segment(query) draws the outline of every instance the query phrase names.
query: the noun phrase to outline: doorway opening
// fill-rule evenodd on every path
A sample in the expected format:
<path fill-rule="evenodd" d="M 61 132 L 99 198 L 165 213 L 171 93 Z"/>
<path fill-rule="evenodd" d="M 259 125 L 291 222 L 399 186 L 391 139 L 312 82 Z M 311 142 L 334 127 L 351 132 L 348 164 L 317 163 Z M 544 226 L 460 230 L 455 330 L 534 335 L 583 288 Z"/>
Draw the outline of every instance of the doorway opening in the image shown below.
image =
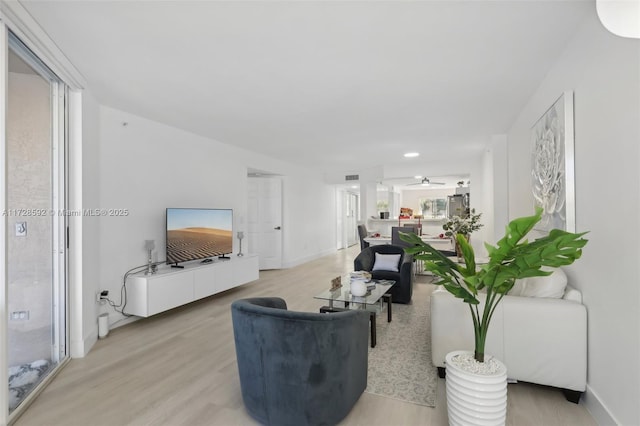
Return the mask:
<path fill-rule="evenodd" d="M 5 159 L 6 157 L 6 185 L 3 189 L 6 201 L 7 248 L 5 260 L 8 319 L 7 326 L 8 348 L 7 360 L 9 389 L 8 399 L 10 419 L 14 418 L 29 398 L 54 371 L 68 358 L 66 253 L 66 179 L 67 109 L 68 88 L 46 65 L 13 34 L 8 35 L 8 56 Z"/>

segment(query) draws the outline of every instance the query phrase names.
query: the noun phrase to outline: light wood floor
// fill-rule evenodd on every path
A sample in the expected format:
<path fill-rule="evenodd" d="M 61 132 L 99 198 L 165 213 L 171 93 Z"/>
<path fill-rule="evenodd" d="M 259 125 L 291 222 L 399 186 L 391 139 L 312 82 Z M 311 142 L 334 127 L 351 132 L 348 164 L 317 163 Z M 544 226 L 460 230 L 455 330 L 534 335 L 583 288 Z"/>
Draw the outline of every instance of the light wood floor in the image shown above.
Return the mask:
<path fill-rule="evenodd" d="M 285 298 L 291 310 L 316 311 L 323 303 L 311 297 L 328 286 L 331 278 L 352 269 L 354 256 L 360 251 L 357 246 L 292 269 L 261 272 L 258 281 L 180 308 L 112 330 L 107 338 L 99 341 L 85 359 L 73 359 L 16 422 L 18 426 L 31 425 L 249 425 L 257 424 L 245 413 L 241 397 L 237 372 L 229 305 L 233 300 L 250 296 L 279 296 Z M 559 390 L 527 384 L 510 384 L 508 390 L 508 425 L 596 425 L 584 407 L 567 402 Z M 342 425 L 447 425 L 445 380 L 439 379 L 436 408 L 431 408 L 364 393 Z"/>

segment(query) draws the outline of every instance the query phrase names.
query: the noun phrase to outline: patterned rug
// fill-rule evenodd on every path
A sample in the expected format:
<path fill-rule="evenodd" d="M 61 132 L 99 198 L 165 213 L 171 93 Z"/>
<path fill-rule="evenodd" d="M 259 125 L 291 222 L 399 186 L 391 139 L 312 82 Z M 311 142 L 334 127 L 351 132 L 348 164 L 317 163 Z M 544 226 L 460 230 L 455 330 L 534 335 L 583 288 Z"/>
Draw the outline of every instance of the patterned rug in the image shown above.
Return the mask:
<path fill-rule="evenodd" d="M 432 365 L 430 342 L 430 296 L 434 286 L 429 283 L 432 277 L 416 276 L 411 305 L 393 304 L 392 311 L 392 322 L 387 322 L 386 311 L 377 317 L 377 343 L 375 348 L 369 348 L 368 385 L 365 392 L 427 406 L 434 407 L 436 399 L 436 388 L 438 380 L 437 369 Z"/>

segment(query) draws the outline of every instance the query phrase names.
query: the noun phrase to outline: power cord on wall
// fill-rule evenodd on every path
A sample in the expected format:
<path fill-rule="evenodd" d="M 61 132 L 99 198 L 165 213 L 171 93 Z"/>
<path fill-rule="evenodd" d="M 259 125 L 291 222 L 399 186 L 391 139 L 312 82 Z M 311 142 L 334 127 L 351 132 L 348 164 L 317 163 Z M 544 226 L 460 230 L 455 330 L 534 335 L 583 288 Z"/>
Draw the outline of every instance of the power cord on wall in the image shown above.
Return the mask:
<path fill-rule="evenodd" d="M 123 279 L 121 290 L 121 299 L 119 304 L 117 304 L 109 298 L 103 296 L 101 300 L 104 300 L 117 312 L 127 317 L 134 316 L 124 312 L 127 302 L 127 291 L 126 286 L 127 278 L 131 275 L 146 270 L 148 266 L 147 264 L 138 266 L 131 269 L 124 274 Z M 167 262 L 164 260 L 160 262 L 154 262 L 154 267 Z"/>

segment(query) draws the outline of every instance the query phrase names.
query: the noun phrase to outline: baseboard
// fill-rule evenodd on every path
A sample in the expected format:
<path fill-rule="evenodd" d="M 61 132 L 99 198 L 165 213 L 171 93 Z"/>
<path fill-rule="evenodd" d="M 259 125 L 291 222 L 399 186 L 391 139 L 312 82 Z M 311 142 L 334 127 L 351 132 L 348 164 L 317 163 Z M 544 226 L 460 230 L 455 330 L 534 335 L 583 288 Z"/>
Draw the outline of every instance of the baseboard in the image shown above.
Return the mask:
<path fill-rule="evenodd" d="M 314 254 L 300 258 L 285 262 L 283 262 L 283 269 L 292 268 L 317 259 L 334 253 L 337 251 L 334 249 L 327 249 L 327 250 Z"/>
<path fill-rule="evenodd" d="M 89 335 L 81 340 L 70 340 L 70 354 L 71 358 L 82 358 L 86 356 L 97 341 L 97 330 L 93 330 Z"/>
<path fill-rule="evenodd" d="M 82 340 L 70 341 L 70 347 L 71 351 L 70 354 L 71 358 L 82 358 L 86 356 L 97 342 L 98 340 L 97 329 L 94 329 L 89 335 Z M 110 330 L 111 330 L 136 321 L 141 318 L 132 315 L 131 317 L 125 317 L 109 325 Z"/>
<path fill-rule="evenodd" d="M 110 325 L 110 330 L 112 330 L 128 324 L 132 323 L 142 318 L 135 316 L 130 316 L 119 320 Z"/>
<path fill-rule="evenodd" d="M 582 397 L 582 402 L 594 419 L 598 425 L 618 425 L 620 424 L 611 413 L 594 390 L 587 385 L 586 391 Z"/>

